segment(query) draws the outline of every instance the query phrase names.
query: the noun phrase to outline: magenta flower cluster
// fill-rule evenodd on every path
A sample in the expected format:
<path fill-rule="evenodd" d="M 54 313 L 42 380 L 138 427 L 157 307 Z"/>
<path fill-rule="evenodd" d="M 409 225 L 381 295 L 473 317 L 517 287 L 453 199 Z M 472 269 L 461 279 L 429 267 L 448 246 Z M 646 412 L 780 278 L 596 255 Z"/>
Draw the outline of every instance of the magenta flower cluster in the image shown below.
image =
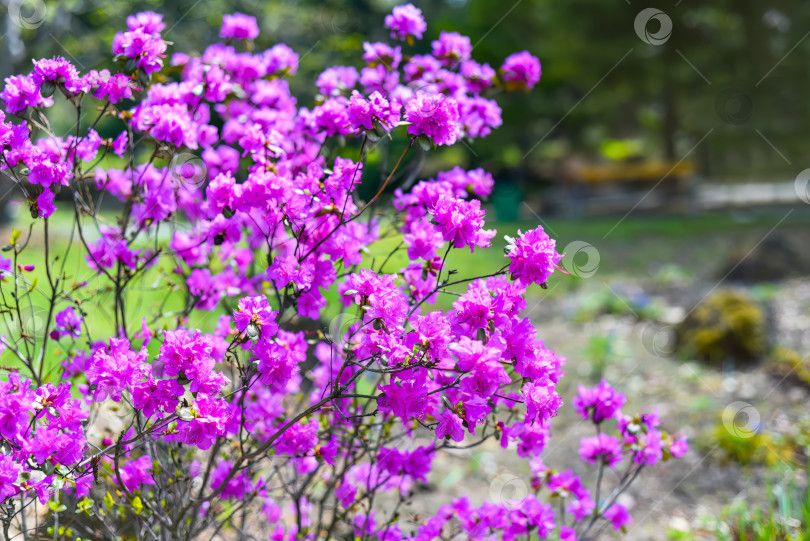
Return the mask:
<path fill-rule="evenodd" d="M 46 246 L 44 260 L 28 261 L 27 240 L 16 230 L 0 257 L 0 275 L 13 324 L 0 340 L 4 364 L 16 363 L 0 380 L 0 499 L 5 527 L 21 531 L 35 513 L 47 537 L 61 536 L 59 513 L 71 513 L 70 528 L 83 538 L 118 538 L 136 529 L 162 539 L 209 538 L 241 528 L 274 540 L 363 538 L 384 541 L 441 539 L 459 531 L 468 539 L 576 538 L 600 523 L 624 529 L 631 520 L 625 508 L 588 490 L 576 474 L 546 468 L 540 457 L 551 439 L 551 424 L 564 402 L 557 390 L 566 359 L 546 346 L 525 314 L 527 288 L 552 280 L 562 256 L 540 226 L 511 239 L 502 267 L 477 271 L 448 263 L 451 250 L 488 249 L 497 231 L 486 227 L 486 199 L 495 188 L 487 171 L 457 167 L 394 188 L 413 153 L 487 135 L 501 124 L 501 109 L 491 97 L 498 89 L 532 88 L 540 78 L 540 62 L 526 51 L 509 57 L 499 71 L 473 60 L 470 38 L 442 31 L 424 55 L 406 50 L 429 30 L 420 10 L 410 5 L 396 7 L 384 22 L 397 44 L 364 43 L 361 66 L 331 66 L 318 75 L 316 102 L 300 104 L 287 81 L 298 70 L 298 55 L 283 43 L 254 53 L 259 21 L 240 13 L 223 16 L 221 39 L 198 54 L 168 53 L 163 16 L 149 12 L 132 15 L 111 43 L 117 69 L 82 73 L 65 58 L 37 60 L 30 74 L 7 77 L 0 99 L 1 169 L 18 184 Z M 431 516 L 406 521 L 397 509 L 433 476 L 434 466 L 447 450 L 482 444 L 489 440 L 529 462 L 533 492 L 517 500 L 473 505 L 467 496 L 440 505 Z M 656 412 L 632 417 L 622 412 L 626 399 L 604 381 L 592 389 L 581 387 L 572 407 L 597 427 L 597 435 L 581 440 L 581 459 L 599 468 L 617 468 L 626 458 L 632 472 L 687 452 L 686 440 L 662 432 Z M 61 108 L 95 112 L 69 135 L 57 135 L 43 119 Z M 73 223 L 68 246 L 56 251 L 53 220 L 57 204 Z M 383 178 L 364 174 L 366 159 L 381 147 L 401 155 L 386 162 Z M 119 200 L 122 211 L 114 220 L 97 212 L 105 198 Z M 34 295 L 48 306 L 31 319 L 23 308 Z M 69 266 L 54 256 L 78 252 L 83 264 Z M 370 182 L 373 196 L 361 200 L 356 188 Z M 118 129 L 110 138 L 101 136 L 100 120 Z M 560 498 L 563 510 L 551 507 L 548 498 Z M 93 273 L 71 276 L 71 266 Z M 49 504 L 43 513 L 29 503 Z"/>

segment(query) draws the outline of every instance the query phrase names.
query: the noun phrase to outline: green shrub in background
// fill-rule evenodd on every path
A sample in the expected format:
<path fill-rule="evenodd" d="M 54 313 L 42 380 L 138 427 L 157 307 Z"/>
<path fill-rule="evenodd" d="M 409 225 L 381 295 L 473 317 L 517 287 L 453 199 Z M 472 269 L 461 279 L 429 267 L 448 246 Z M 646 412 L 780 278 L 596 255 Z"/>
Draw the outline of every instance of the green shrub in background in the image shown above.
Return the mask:
<path fill-rule="evenodd" d="M 720 517 L 704 515 L 699 518 L 696 526 L 685 524 L 670 527 L 667 532 L 667 538 L 674 541 L 701 541 L 709 539 L 720 541 L 801 541 L 809 539 L 808 524 L 810 520 L 810 493 L 807 487 L 806 470 L 802 470 L 803 479 L 802 483 L 797 483 L 796 471 L 790 470 L 777 483 L 770 483 L 765 487 L 753 487 L 742 497 L 738 497 L 720 513 Z"/>
<path fill-rule="evenodd" d="M 678 327 L 680 349 L 685 353 L 713 365 L 719 366 L 726 362 L 750 363 L 759 360 L 765 352 L 767 347 L 765 314 L 762 308 L 744 293 L 733 290 L 722 290 L 709 296 L 692 311 Z"/>
<path fill-rule="evenodd" d="M 781 380 L 789 378 L 806 386 L 810 386 L 810 357 L 804 358 L 796 351 L 781 347 L 776 347 L 769 361 L 768 366 L 769 371 Z"/>
<path fill-rule="evenodd" d="M 621 295 L 616 293 L 612 290 L 601 286 L 599 287 L 585 289 L 580 296 L 578 303 L 570 318 L 575 322 L 580 323 L 589 322 L 602 315 L 620 315 L 633 316 L 640 320 L 656 320 L 661 318 L 664 308 L 658 300 L 642 293 Z"/>
<path fill-rule="evenodd" d="M 615 342 L 615 335 L 611 334 L 596 334 L 591 336 L 583 351 L 584 358 L 588 360 L 591 370 L 590 375 L 593 380 L 601 380 L 604 376 L 606 368 L 616 360 L 619 356 L 616 351 Z"/>
<path fill-rule="evenodd" d="M 717 446 L 725 452 L 726 458 L 742 465 L 761 464 L 772 466 L 782 463 L 792 463 L 796 454 L 796 450 L 792 440 L 781 435 L 762 432 L 752 434 L 746 433 L 741 434 L 727 428 L 720 420 L 710 431 L 710 446 Z"/>
<path fill-rule="evenodd" d="M 794 481 L 786 489 L 781 485 L 776 485 L 769 491 L 769 499 L 765 508 L 751 507 L 749 502 L 741 501 L 731 505 L 724 514 L 722 521 L 718 522 L 716 530 L 717 540 L 722 541 L 801 541 L 808 539 L 808 531 L 807 527 L 810 522 L 810 492 L 807 487 L 799 488 Z"/>

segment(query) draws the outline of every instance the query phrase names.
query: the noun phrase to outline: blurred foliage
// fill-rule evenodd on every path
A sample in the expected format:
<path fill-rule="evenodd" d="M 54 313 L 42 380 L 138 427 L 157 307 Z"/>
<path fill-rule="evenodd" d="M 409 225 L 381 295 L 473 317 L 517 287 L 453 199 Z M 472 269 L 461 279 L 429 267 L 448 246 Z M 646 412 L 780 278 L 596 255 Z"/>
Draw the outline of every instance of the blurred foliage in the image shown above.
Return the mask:
<path fill-rule="evenodd" d="M 727 362 L 754 362 L 766 351 L 765 315 L 761 307 L 744 292 L 732 290 L 722 290 L 712 294 L 697 306 L 678 327 L 679 347 L 686 353 L 715 366 L 720 366 Z"/>
<path fill-rule="evenodd" d="M 617 161 L 627 160 L 643 156 L 643 142 L 638 140 L 623 140 L 605 139 L 600 146 L 600 151 L 603 156 L 610 160 Z"/>
<path fill-rule="evenodd" d="M 700 516 L 694 525 L 683 524 L 676 528 L 671 526 L 667 533 L 667 538 L 672 540 L 693 541 L 709 539 L 715 539 L 719 541 L 803 541 L 808 539 L 810 520 L 810 490 L 807 483 L 806 476 L 802 473 L 789 470 L 779 473 L 779 478 L 762 486 L 753 487 L 745 495 L 740 495 L 722 511 L 719 517 L 704 515 Z"/>
<path fill-rule="evenodd" d="M 525 49 L 540 57 L 544 68 L 543 80 L 531 95 L 518 92 L 502 102 L 505 127 L 471 146 L 461 160 L 536 181 L 560 179 L 566 158 L 576 156 L 591 161 L 637 156 L 640 141 L 645 158 L 697 160 L 703 175 L 770 177 L 776 174 L 795 176 L 794 163 L 807 146 L 810 105 L 795 88 L 807 88 L 810 41 L 805 33 L 810 21 L 810 4 L 796 0 L 716 0 L 701 3 L 652 0 L 645 6 L 660 9 L 672 23 L 672 33 L 662 45 L 644 43 L 633 27 L 640 10 L 639 4 L 601 0 L 528 0 L 506 3 L 483 0 L 414 0 L 430 22 L 426 38 L 405 53 L 424 53 L 441 30 L 454 30 L 471 36 L 475 59 L 498 67 L 507 54 Z M 382 19 L 397 2 L 390 0 L 171 0 L 31 0 L 23 3 L 21 14 L 8 12 L 0 65 L 2 76 L 29 70 L 31 57 L 64 55 L 84 70 L 111 63 L 109 44 L 129 13 L 149 9 L 163 13 L 167 24 L 166 39 L 175 42 L 169 51 L 198 52 L 216 38 L 223 13 L 238 11 L 257 16 L 263 32 L 256 44 L 259 50 L 284 41 L 301 55 L 300 75 L 292 80 L 294 89 L 305 100 L 312 95 L 317 74 L 329 64 L 357 63 L 363 40 L 387 39 Z M 642 29 L 655 34 L 657 22 L 651 21 Z M 44 4 L 44 13 L 31 13 Z"/>
<path fill-rule="evenodd" d="M 711 430 L 709 439 L 712 445 L 717 446 L 724 451 L 726 458 L 742 465 L 760 464 L 775 466 L 781 463 L 789 463 L 793 460 L 796 450 L 791 440 L 782 436 L 763 432 L 751 433 L 744 431 L 739 433 L 733 429 L 729 430 L 720 420 Z"/>
<path fill-rule="evenodd" d="M 695 278 L 695 273 L 692 269 L 672 263 L 665 263 L 656 268 L 651 277 L 653 282 L 656 286 L 663 287 L 676 286 L 691 283 Z"/>
<path fill-rule="evenodd" d="M 810 358 L 803 358 L 801 354 L 793 350 L 781 347 L 776 347 L 768 363 L 768 367 L 773 374 L 781 380 L 789 378 L 806 386 L 810 386 Z"/>
<path fill-rule="evenodd" d="M 768 500 L 765 508 L 753 507 L 746 501 L 737 501 L 724 512 L 723 522 L 715 529 L 718 541 L 802 541 L 808 539 L 808 525 L 810 525 L 810 490 L 800 488 L 794 481 L 785 488 L 780 484 L 767 489 Z"/>
<path fill-rule="evenodd" d="M 614 334 L 595 334 L 591 335 L 584 349 L 583 354 L 584 358 L 588 360 L 591 368 L 590 377 L 596 381 L 601 380 L 604 376 L 606 368 L 619 358 L 616 348 L 616 340 Z"/>
<path fill-rule="evenodd" d="M 586 288 L 579 296 L 577 305 L 571 318 L 575 322 L 582 323 L 590 321 L 601 315 L 624 315 L 633 316 L 639 320 L 654 320 L 659 319 L 663 311 L 663 306 L 649 295 L 640 290 L 632 289 L 625 292 L 621 286 L 613 284 L 620 290 L 616 292 L 600 284 L 592 288 Z"/>
<path fill-rule="evenodd" d="M 724 459 L 744 466 L 753 465 L 764 465 L 778 472 L 793 470 L 806 472 L 810 447 L 810 415 L 806 415 L 784 428 L 784 432 L 767 430 L 757 421 L 756 426 L 749 426 L 753 421 L 749 419 L 742 424 L 736 424 L 736 420 L 730 423 L 728 419 L 718 418 L 717 422 L 703 433 L 699 440 L 699 446 L 707 451 L 717 448 L 723 451 Z"/>
<path fill-rule="evenodd" d="M 801 243 L 797 243 L 786 234 L 777 232 L 764 238 L 758 237 L 747 242 L 742 242 L 730 250 L 723 263 L 718 269 L 717 278 L 727 279 L 732 282 L 750 285 L 759 285 L 763 286 L 770 282 L 775 282 L 798 276 L 807 275 L 810 271 L 810 259 L 802 248 Z"/>

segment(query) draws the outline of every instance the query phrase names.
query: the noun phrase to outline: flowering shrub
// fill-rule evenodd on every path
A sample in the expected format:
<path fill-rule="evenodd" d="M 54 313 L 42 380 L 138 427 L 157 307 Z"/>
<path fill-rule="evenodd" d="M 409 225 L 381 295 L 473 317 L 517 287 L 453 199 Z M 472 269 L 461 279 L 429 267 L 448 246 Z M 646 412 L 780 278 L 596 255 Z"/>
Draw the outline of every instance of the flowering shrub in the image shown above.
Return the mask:
<path fill-rule="evenodd" d="M 546 348 L 528 319 L 520 316 L 527 287 L 549 281 L 562 257 L 541 227 L 510 239 L 504 266 L 468 277 L 447 266 L 449 251 L 487 249 L 496 231 L 487 229 L 480 199 L 491 194 L 494 179 L 485 171 L 456 168 L 415 184 L 402 174 L 409 154 L 486 135 L 501 124 L 499 105 L 484 95 L 498 87 L 530 90 L 540 79 L 540 62 L 526 51 L 508 57 L 500 73 L 471 59 L 469 38 L 443 32 L 428 55 L 407 55 L 399 44 L 365 43 L 363 68 L 331 66 L 316 79 L 320 94 L 312 107 L 302 107 L 290 93 L 287 78 L 296 74 L 298 55 L 282 44 L 257 54 L 248 42 L 260 33 L 256 20 L 243 14 L 225 15 L 218 42 L 198 57 L 176 53 L 168 60 L 161 15 L 139 12 L 111 43 L 118 69 L 81 73 L 65 58 L 39 59 L 30 74 L 6 78 L 1 121 L 2 167 L 26 197 L 35 221 L 26 239 L 16 230 L 2 256 L 3 315 L 9 331 L 2 339 L 7 375 L 0 384 L 0 516 L 6 536 L 100 539 L 206 539 L 229 533 L 285 539 L 444 539 L 462 533 L 466 538 L 587 537 L 607 523 L 620 530 L 632 519 L 615 500 L 644 467 L 686 452 L 686 442 L 661 432 L 655 412 L 630 418 L 621 411 L 626 399 L 606 383 L 580 391 L 572 406 L 596 426 L 596 435 L 582 440 L 581 457 L 598 468 L 599 480 L 591 493 L 573 472 L 548 469 L 539 458 L 562 400 L 555 390 L 565 359 Z M 445 450 L 473 447 L 491 438 L 530 462 L 534 492 L 519 500 L 473 506 L 466 496 L 448 503 L 427 518 L 405 518 L 400 509 Z M 368 155 L 388 145 L 403 152 L 364 203 L 356 194 Z M 411 44 L 427 30 L 420 11 L 411 5 L 395 8 L 385 21 L 392 38 Z M 49 225 L 57 205 L 72 208 L 72 235 L 61 253 Z M 75 283 L 64 266 L 69 250 L 78 250 L 96 277 Z M 54 134 L 48 112 L 72 107 L 77 122 L 68 136 Z M 602 471 L 629 463 L 611 494 L 603 492 Z M 400 238 L 385 260 L 368 260 L 369 246 Z M 319 321 L 329 307 L 340 306 L 340 314 L 329 327 L 305 325 L 306 320 Z M 385 269 L 396 252 L 407 252 L 408 264 L 394 273 Z M 44 257 L 27 259 L 33 234 L 44 242 Z M 115 126 L 118 135 L 104 139 L 95 129 L 100 121 Z M 98 210 L 110 197 L 120 202 L 116 217 Z M 384 204 L 386 189 L 398 183 L 391 204 Z M 42 325 L 29 325 L 36 301 Z M 551 495 L 562 503 L 557 513 L 547 501 Z M 44 284 L 30 273 L 44 268 Z M 98 336 L 107 323 L 113 336 Z M 144 301 L 144 289 L 160 298 Z"/>

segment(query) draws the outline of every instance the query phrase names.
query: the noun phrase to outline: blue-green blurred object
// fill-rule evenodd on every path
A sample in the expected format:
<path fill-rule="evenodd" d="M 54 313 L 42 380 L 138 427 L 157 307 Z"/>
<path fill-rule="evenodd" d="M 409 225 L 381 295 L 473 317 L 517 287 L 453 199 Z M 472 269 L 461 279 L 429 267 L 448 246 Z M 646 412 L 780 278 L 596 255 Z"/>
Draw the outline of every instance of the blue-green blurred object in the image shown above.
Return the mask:
<path fill-rule="evenodd" d="M 496 214 L 498 221 L 505 222 L 514 222 L 518 220 L 519 216 L 519 208 L 523 200 L 523 194 L 519 185 L 515 182 L 496 182 L 491 198 Z"/>

